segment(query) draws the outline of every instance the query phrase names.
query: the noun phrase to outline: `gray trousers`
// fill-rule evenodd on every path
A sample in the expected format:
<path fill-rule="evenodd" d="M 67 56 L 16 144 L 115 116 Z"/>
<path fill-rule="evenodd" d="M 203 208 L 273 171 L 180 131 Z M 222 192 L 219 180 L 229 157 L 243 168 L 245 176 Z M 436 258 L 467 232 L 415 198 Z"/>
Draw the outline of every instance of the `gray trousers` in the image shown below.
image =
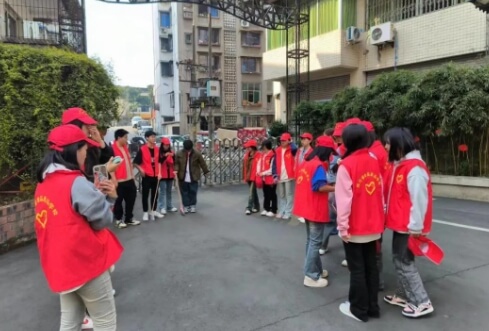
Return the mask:
<path fill-rule="evenodd" d="M 284 182 L 280 182 L 277 184 L 278 196 L 278 216 L 291 217 L 293 205 L 293 200 L 294 180 Z"/>
<path fill-rule="evenodd" d="M 417 306 L 423 303 L 426 303 L 430 301 L 417 268 L 415 265 L 414 256 L 408 247 L 408 242 L 409 234 L 394 232 L 393 237 L 392 249 L 394 266 L 397 274 L 398 284 L 398 288 L 396 295 L 407 300 L 407 302 Z"/>
<path fill-rule="evenodd" d="M 116 308 L 113 294 L 110 274 L 108 270 L 105 273 L 87 283 L 76 291 L 64 294 L 60 294 L 61 316 L 60 331 L 80 331 L 85 314 L 86 309 L 87 309 L 93 321 L 94 327 L 94 331 L 116 331 Z"/>

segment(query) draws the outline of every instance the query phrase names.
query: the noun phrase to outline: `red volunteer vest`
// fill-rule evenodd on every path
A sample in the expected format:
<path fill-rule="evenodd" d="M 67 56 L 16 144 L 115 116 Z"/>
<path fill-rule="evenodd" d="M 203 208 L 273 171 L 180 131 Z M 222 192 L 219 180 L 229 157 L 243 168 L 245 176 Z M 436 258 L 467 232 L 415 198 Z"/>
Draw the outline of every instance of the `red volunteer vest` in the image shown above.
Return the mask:
<path fill-rule="evenodd" d="M 391 175 L 387 184 L 389 188 L 387 196 L 388 198 L 386 227 L 397 232 L 409 232 L 408 227 L 410 219 L 410 212 L 412 205 L 408 189 L 407 178 L 410 172 L 413 168 L 418 166 L 422 168 L 427 172 L 429 177 L 428 188 L 428 206 L 424 221 L 423 233 L 430 233 L 432 226 L 432 203 L 433 199 L 431 177 L 430 173 L 426 165 L 422 160 L 416 159 L 408 159 L 400 162 L 397 167 L 394 167 L 391 172 Z"/>
<path fill-rule="evenodd" d="M 312 180 L 318 167 L 324 167 L 323 163 L 317 158 L 311 159 L 313 160 L 303 162 L 299 167 L 297 171 L 293 214 L 299 217 L 302 217 L 309 221 L 313 222 L 324 223 L 329 222 L 328 193 L 326 192 L 316 192 L 312 190 Z"/>
<path fill-rule="evenodd" d="M 160 172 L 162 179 L 172 179 L 175 177 L 174 174 L 174 156 L 173 151 L 171 156 L 167 156 L 163 163 L 160 163 Z"/>
<path fill-rule="evenodd" d="M 382 144 L 379 140 L 376 140 L 372 145 L 369 150 L 376 157 L 378 161 L 380 170 L 385 184 L 385 176 L 389 166 L 388 160 L 388 156 L 387 152 Z"/>
<path fill-rule="evenodd" d="M 131 156 L 130 155 L 127 145 L 123 147 L 124 151 L 127 155 L 123 155 L 123 154 L 119 146 L 118 146 L 116 140 L 112 145 L 114 156 L 118 156 L 122 158 L 123 160 L 122 162 L 116 170 L 115 173 L 115 178 L 119 180 L 127 178 L 127 175 L 126 158 Z M 129 170 L 132 171 L 132 169 Z"/>
<path fill-rule="evenodd" d="M 156 167 L 157 161 L 158 163 L 159 152 L 159 148 L 155 145 L 152 153 L 147 145 L 145 145 L 141 147 L 142 159 L 142 163 L 140 166 L 143 170 L 146 176 L 150 177 L 154 177 L 158 176 L 159 172 L 159 167 Z M 153 164 L 154 162 L 155 168 L 154 168 L 152 164 Z"/>
<path fill-rule="evenodd" d="M 295 164 L 296 170 L 297 170 L 300 164 L 300 156 L 302 153 L 304 148 L 302 147 L 298 149 L 295 158 Z M 311 146 L 306 152 L 304 156 L 303 161 L 304 162 L 308 156 L 312 153 L 313 149 Z"/>
<path fill-rule="evenodd" d="M 295 159 L 292 153 L 291 147 L 289 146 L 286 150 L 283 157 L 286 171 L 289 179 L 294 179 L 295 177 Z M 278 177 L 280 178 L 282 166 L 282 147 L 280 146 L 278 147 L 277 147 L 275 152 L 276 154 L 276 169 Z"/>
<path fill-rule="evenodd" d="M 250 152 L 246 152 L 244 156 L 243 165 L 243 177 L 246 181 L 247 180 L 249 175 L 250 181 L 255 181 L 256 178 L 257 166 L 261 156 L 259 152 L 255 151 L 253 158 L 251 167 L 250 174 L 247 173 L 247 163 L 250 156 Z"/>
<path fill-rule="evenodd" d="M 368 149 L 364 148 L 355 152 L 343 160 L 340 167 L 345 167 L 349 174 L 352 180 L 353 200 L 352 198 L 351 213 L 349 219 L 349 234 L 354 235 L 366 235 L 379 234 L 384 231 L 384 221 L 385 217 L 384 212 L 382 178 L 377 160 L 370 155 Z"/>
<path fill-rule="evenodd" d="M 63 292 L 81 286 L 99 276 L 106 271 L 119 260 L 123 251 L 122 246 L 115 235 L 108 229 L 96 231 L 91 228 L 87 220 L 73 209 L 71 201 L 71 189 L 75 179 L 82 176 L 81 172 L 67 170 L 48 174 L 43 182 L 37 185 L 35 196 L 35 228 L 41 265 L 49 286 L 53 292 Z"/>
<path fill-rule="evenodd" d="M 273 158 L 274 158 L 275 154 L 272 150 L 266 154 L 262 154 L 262 155 L 259 161 L 260 162 L 260 166 L 261 172 L 264 172 L 270 170 Z M 273 175 L 269 175 L 267 176 L 263 176 L 263 181 L 265 185 L 273 185 L 274 183 Z"/>

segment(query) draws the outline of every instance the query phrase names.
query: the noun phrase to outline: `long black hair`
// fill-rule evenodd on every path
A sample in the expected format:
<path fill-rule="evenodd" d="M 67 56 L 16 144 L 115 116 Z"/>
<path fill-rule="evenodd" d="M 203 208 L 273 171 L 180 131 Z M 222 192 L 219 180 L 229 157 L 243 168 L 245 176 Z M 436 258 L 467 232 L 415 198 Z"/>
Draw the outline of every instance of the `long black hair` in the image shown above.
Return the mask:
<path fill-rule="evenodd" d="M 331 155 L 334 151 L 332 148 L 320 146 L 316 146 L 313 150 L 305 159 L 306 161 L 310 161 L 311 160 L 317 156 L 321 162 L 329 162 L 329 159 Z"/>
<path fill-rule="evenodd" d="M 81 148 L 86 145 L 86 141 L 82 141 L 63 147 L 63 151 L 50 150 L 48 151 L 39 165 L 36 174 L 37 182 L 42 183 L 44 179 L 43 177 L 44 173 L 48 168 L 52 164 L 58 164 L 70 170 L 81 170 L 78 164 L 77 157 L 77 151 Z"/>
<path fill-rule="evenodd" d="M 343 157 L 343 159 L 347 157 L 358 150 L 368 148 L 370 143 L 370 138 L 367 129 L 363 125 L 359 124 L 350 124 L 343 130 L 342 137 L 343 143 L 347 151 Z"/>
<path fill-rule="evenodd" d="M 390 162 L 398 161 L 406 155 L 411 152 L 417 149 L 415 144 L 414 138 L 409 129 L 405 128 L 395 127 L 387 131 L 384 136 L 384 141 L 391 146 L 388 154 Z"/>

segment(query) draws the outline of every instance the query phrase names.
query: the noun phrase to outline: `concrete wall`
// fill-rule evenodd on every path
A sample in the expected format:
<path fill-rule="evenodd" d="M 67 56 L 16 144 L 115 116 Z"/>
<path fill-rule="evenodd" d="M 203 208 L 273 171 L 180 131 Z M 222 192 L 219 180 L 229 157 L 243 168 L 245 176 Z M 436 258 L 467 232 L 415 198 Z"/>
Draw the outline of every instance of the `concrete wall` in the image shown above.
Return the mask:
<path fill-rule="evenodd" d="M 15 247 L 31 241 L 35 239 L 34 222 L 34 207 L 33 200 L 0 207 L 0 253 Z"/>
<path fill-rule="evenodd" d="M 435 196 L 442 197 L 478 201 L 489 202 L 489 178 L 474 177 L 454 176 L 432 175 L 433 191 Z"/>

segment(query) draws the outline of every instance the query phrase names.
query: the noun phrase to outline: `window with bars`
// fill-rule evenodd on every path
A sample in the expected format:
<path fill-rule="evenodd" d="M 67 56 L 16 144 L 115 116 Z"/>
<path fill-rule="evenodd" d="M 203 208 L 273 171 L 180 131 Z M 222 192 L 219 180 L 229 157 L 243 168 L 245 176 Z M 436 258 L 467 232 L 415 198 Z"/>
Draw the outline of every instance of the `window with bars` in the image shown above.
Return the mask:
<path fill-rule="evenodd" d="M 242 83 L 242 105 L 245 106 L 261 106 L 261 83 Z"/>
<path fill-rule="evenodd" d="M 198 31 L 198 38 L 199 45 L 207 45 L 208 41 L 208 29 L 206 28 L 199 28 Z M 211 37 L 211 41 L 213 45 L 219 45 L 220 43 L 220 30 L 217 28 L 212 28 Z"/>
<path fill-rule="evenodd" d="M 160 62 L 161 72 L 161 76 L 164 77 L 173 77 L 173 61 L 168 61 L 170 62 Z"/>
<path fill-rule="evenodd" d="M 211 7 L 209 11 L 209 7 L 205 5 L 199 5 L 198 10 L 198 15 L 202 17 L 207 17 L 207 16 L 210 10 L 211 16 L 213 18 L 218 18 L 219 16 L 219 11 L 216 9 Z"/>
<path fill-rule="evenodd" d="M 245 47 L 257 47 L 257 48 L 261 47 L 261 33 L 259 32 L 242 32 L 241 39 L 241 45 Z"/>
<path fill-rule="evenodd" d="M 212 66 L 213 70 L 217 70 L 221 68 L 221 57 L 218 55 L 213 55 L 212 58 Z M 208 54 L 198 54 L 199 64 L 206 67 L 204 68 L 207 69 L 208 65 Z"/>
<path fill-rule="evenodd" d="M 173 48 L 173 43 L 172 36 L 171 34 L 167 36 L 169 37 L 161 37 L 160 40 L 160 47 L 161 51 L 166 52 L 172 52 Z"/>
<path fill-rule="evenodd" d="M 244 74 L 257 74 L 261 72 L 261 58 L 243 57 L 241 59 L 241 72 Z"/>
<path fill-rule="evenodd" d="M 465 2 L 465 0 L 378 0 L 374 1 L 370 1 L 368 7 L 368 29 L 372 26 L 391 21 L 392 22 L 400 21 L 437 11 L 460 4 Z"/>

